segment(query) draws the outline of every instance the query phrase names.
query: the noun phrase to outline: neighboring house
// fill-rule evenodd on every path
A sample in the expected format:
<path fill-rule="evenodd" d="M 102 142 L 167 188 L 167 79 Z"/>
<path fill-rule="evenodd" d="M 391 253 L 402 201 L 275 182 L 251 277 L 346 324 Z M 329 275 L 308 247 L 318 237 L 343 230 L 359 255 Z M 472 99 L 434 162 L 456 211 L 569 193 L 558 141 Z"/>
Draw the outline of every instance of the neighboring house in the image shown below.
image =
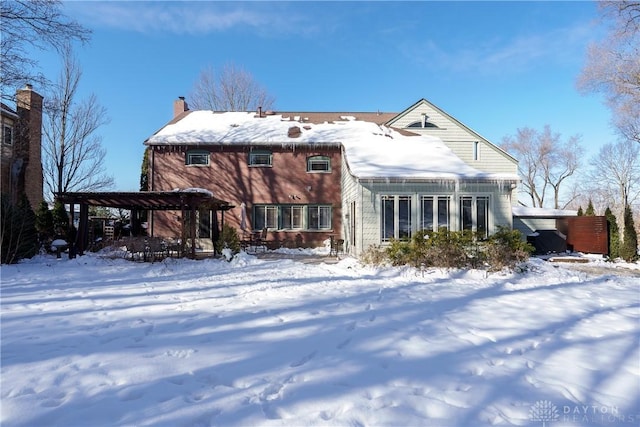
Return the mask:
<path fill-rule="evenodd" d="M 234 112 L 189 111 L 182 97 L 174 103 L 174 119 L 144 142 L 150 148 L 149 189 L 155 191 L 194 187 L 209 189 L 217 197 L 237 206 L 235 214 L 229 212 L 224 221 L 245 233 L 267 229 L 269 238 L 297 246 L 320 246 L 327 238 L 344 239 L 346 251 L 357 256 L 372 245 L 386 244 L 393 238 L 407 238 L 420 229 L 473 230 L 484 236 L 491 234 L 500 226 L 512 227 L 511 211 L 518 179 L 515 159 L 426 100 L 422 100 L 400 113 L 348 113 Z M 162 236 L 175 235 L 180 214 L 154 212 L 150 219 L 149 229 L 152 234 Z M 219 220 L 202 211 L 198 218 L 202 247 L 212 237 Z"/>
<path fill-rule="evenodd" d="M 0 108 L 1 146 L 1 173 L 0 178 L 1 192 L 9 196 L 14 204 L 25 193 L 32 207 L 36 209 L 43 199 L 43 171 L 41 157 L 42 135 L 42 112 L 43 98 L 31 88 L 29 84 L 23 89 L 18 90 L 16 94 L 16 110 L 2 103 Z"/>

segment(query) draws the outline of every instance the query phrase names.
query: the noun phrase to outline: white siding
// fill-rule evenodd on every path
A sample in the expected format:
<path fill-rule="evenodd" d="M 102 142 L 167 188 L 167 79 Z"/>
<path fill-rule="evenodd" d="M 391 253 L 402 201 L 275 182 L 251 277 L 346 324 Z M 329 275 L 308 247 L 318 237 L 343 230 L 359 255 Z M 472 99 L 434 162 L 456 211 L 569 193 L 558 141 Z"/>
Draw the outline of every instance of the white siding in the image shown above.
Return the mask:
<path fill-rule="evenodd" d="M 554 218 L 545 218 L 541 217 L 533 218 L 525 218 L 515 217 L 513 221 L 513 228 L 521 232 L 524 241 L 527 236 L 533 233 L 537 230 L 557 230 L 556 219 Z"/>
<path fill-rule="evenodd" d="M 359 216 L 362 222 L 362 243 L 358 245 L 352 254 L 357 256 L 372 245 L 381 245 L 380 204 L 380 195 L 408 195 L 412 197 L 412 228 L 414 232 L 419 229 L 420 201 L 422 196 L 435 195 L 433 196 L 446 195 L 451 196 L 451 228 L 456 231 L 459 227 L 459 197 L 471 195 L 480 196 L 490 196 L 489 234 L 496 232 L 499 226 L 512 227 L 511 201 L 512 191 L 508 184 L 494 183 L 475 183 L 457 182 L 426 183 L 414 182 L 396 183 L 360 182 L 360 195 L 362 202 L 362 208 Z"/>
<path fill-rule="evenodd" d="M 344 249 L 346 253 L 357 255 L 356 249 L 361 248 L 361 236 L 362 220 L 360 215 L 361 209 L 361 204 L 358 199 L 358 193 L 359 187 L 357 181 L 351 174 L 347 166 L 344 154 L 343 152 L 342 159 L 341 183 L 342 215 L 342 222 L 343 226 L 342 235 L 345 241 Z M 351 219 L 351 204 L 356 202 L 356 217 Z M 351 221 L 355 221 L 356 239 L 354 243 L 354 236 L 352 236 L 352 225 Z"/>
<path fill-rule="evenodd" d="M 393 127 L 408 130 L 415 133 L 434 136 L 439 138 L 459 157 L 464 161 L 475 168 L 485 172 L 494 173 L 510 173 L 517 174 L 517 161 L 502 150 L 435 106 L 423 100 L 401 114 L 389 123 Z M 408 128 L 409 125 L 415 122 L 422 122 L 425 113 L 429 122 L 435 124 L 437 128 L 430 127 L 422 128 Z M 474 160 L 474 145 L 477 141 L 479 145 L 479 158 Z"/>

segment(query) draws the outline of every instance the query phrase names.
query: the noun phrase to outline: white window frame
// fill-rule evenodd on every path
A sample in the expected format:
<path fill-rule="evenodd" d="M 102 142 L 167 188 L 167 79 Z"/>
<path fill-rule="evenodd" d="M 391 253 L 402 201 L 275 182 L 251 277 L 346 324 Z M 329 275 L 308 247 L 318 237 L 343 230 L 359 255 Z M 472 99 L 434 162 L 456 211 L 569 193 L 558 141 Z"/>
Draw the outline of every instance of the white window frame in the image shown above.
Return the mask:
<path fill-rule="evenodd" d="M 316 156 L 311 156 L 307 158 L 307 173 L 331 173 L 331 161 L 330 157 L 323 155 L 314 155 Z M 319 166 L 323 167 L 320 170 L 315 168 Z"/>
<path fill-rule="evenodd" d="M 461 195 L 459 198 L 459 208 L 460 212 L 459 217 L 459 228 L 461 231 L 468 230 L 478 233 L 478 238 L 483 239 L 487 238 L 489 234 L 490 222 L 490 206 L 491 200 L 489 195 Z M 464 209 L 465 201 L 468 202 L 468 208 L 470 211 L 470 218 L 465 218 L 465 214 Z M 480 227 L 478 227 L 478 222 L 481 210 L 484 217 L 484 224 Z M 481 204 L 477 203 L 480 201 L 484 202 Z"/>
<path fill-rule="evenodd" d="M 332 229 L 332 207 L 329 205 L 309 205 L 307 209 L 308 210 L 307 219 L 307 228 L 310 230 L 328 230 Z M 314 220 L 313 218 L 317 218 Z"/>
<path fill-rule="evenodd" d="M 451 226 L 451 197 L 447 195 L 423 195 L 420 197 L 419 218 L 421 230 L 422 229 L 429 231 L 439 231 L 441 227 L 450 230 Z M 425 202 L 430 200 L 432 209 L 431 221 L 425 221 Z M 444 217 L 441 217 L 441 211 L 444 211 Z M 441 219 L 445 219 L 442 224 Z"/>
<path fill-rule="evenodd" d="M 210 154 L 208 151 L 198 150 L 190 150 L 186 152 L 185 159 L 185 165 L 195 167 L 205 167 L 209 166 L 210 162 Z M 204 163 L 198 162 L 194 162 L 194 159 L 198 158 L 203 156 L 207 161 Z"/>
<path fill-rule="evenodd" d="M 9 146 L 13 146 L 14 144 L 14 130 L 13 126 L 5 124 L 3 124 L 2 127 L 2 143 L 5 145 Z M 8 138 L 8 143 L 7 141 Z"/>
<path fill-rule="evenodd" d="M 254 150 L 249 153 L 248 164 L 251 167 L 273 167 L 273 152 L 270 150 Z"/>
<path fill-rule="evenodd" d="M 280 205 L 280 211 L 281 225 L 280 229 L 285 230 L 303 230 L 305 227 L 305 205 Z"/>
<path fill-rule="evenodd" d="M 254 230 L 262 230 L 263 228 L 272 229 L 278 229 L 279 213 L 278 205 L 262 204 L 253 206 L 253 226 Z M 258 217 L 262 217 L 259 223 L 258 221 Z"/>
<path fill-rule="evenodd" d="M 480 146 L 481 146 L 479 141 L 474 141 L 473 144 L 473 160 L 475 161 L 479 161 L 480 159 Z"/>
<path fill-rule="evenodd" d="M 380 232 L 381 242 L 386 243 L 392 239 L 409 240 L 413 233 L 413 197 L 410 195 L 382 195 L 380 199 Z M 401 207 L 409 207 L 404 218 L 401 214 Z M 392 212 L 387 212 L 387 207 L 392 207 Z M 387 225 L 392 225 L 391 230 L 387 230 Z M 391 218 L 386 217 L 388 213 L 392 214 Z"/>

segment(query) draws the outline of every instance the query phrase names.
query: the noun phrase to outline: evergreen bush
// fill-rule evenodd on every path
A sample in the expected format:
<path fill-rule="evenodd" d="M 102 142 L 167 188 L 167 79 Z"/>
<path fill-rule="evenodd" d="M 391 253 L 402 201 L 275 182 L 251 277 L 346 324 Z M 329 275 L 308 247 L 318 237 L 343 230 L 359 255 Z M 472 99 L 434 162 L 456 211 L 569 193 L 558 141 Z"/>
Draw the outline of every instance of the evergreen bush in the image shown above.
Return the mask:
<path fill-rule="evenodd" d="M 608 255 L 610 260 L 616 260 L 620 255 L 620 233 L 616 217 L 608 206 L 605 211 L 605 216 L 607 220 L 608 224 L 609 234 L 609 253 Z"/>
<path fill-rule="evenodd" d="M 42 247 L 44 244 L 46 246 L 51 240 L 54 234 L 54 226 L 53 215 L 46 201 L 42 201 L 35 212 L 36 218 L 35 224 L 38 235 L 39 245 Z"/>
<path fill-rule="evenodd" d="M 69 227 L 69 217 L 63 203 L 56 201 L 52 210 L 54 234 L 53 238 L 61 238 L 66 240 L 67 238 L 66 234 Z"/>
<path fill-rule="evenodd" d="M 485 265 L 490 271 L 495 271 L 505 268 L 514 268 L 517 264 L 527 260 L 535 248 L 523 241 L 519 231 L 502 227 L 495 234 L 484 240 L 479 239 L 477 235 L 469 231 L 451 231 L 444 229 L 436 232 L 422 230 L 415 233 L 409 241 L 392 240 L 387 248 L 372 246 L 361 256 L 363 263 L 378 265 L 388 262 L 392 265 L 407 265 L 419 268 L 435 267 L 440 268 L 478 268 Z"/>
<path fill-rule="evenodd" d="M 485 248 L 485 254 L 487 263 L 490 271 L 498 271 L 504 268 L 513 268 L 518 264 L 527 260 L 535 249 L 532 245 L 522 240 L 521 233 L 517 230 L 511 230 L 506 227 L 498 227 L 498 231 L 488 238 Z"/>
<path fill-rule="evenodd" d="M 624 217 L 624 231 L 622 244 L 620 250 L 620 255 L 626 262 L 633 262 L 638 259 L 637 248 L 638 246 L 637 235 L 630 206 L 628 204 L 625 206 Z"/>
<path fill-rule="evenodd" d="M 25 195 L 15 206 L 8 196 L 3 194 L 0 201 L 0 262 L 6 264 L 16 263 L 22 259 L 32 257 L 38 253 L 38 235 L 36 229 L 36 220 L 35 215 Z"/>
<path fill-rule="evenodd" d="M 222 231 L 218 240 L 216 243 L 216 252 L 221 254 L 224 249 L 229 249 L 232 253 L 234 255 L 240 252 L 240 240 L 237 232 L 235 228 L 228 225 L 224 224 L 222 228 Z"/>

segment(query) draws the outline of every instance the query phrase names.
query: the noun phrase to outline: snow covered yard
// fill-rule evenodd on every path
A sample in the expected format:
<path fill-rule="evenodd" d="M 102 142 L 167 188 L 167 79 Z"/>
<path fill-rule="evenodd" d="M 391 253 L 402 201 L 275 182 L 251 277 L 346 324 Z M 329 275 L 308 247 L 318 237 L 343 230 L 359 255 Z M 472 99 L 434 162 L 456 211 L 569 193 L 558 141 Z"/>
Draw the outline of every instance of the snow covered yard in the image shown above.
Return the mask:
<path fill-rule="evenodd" d="M 640 275 L 619 275 L 614 268 L 604 267 L 608 274 L 594 274 L 533 259 L 527 273 L 515 274 L 432 270 L 421 274 L 412 269 L 363 267 L 350 258 L 336 264 L 311 265 L 289 260 L 258 259 L 244 254 L 229 263 L 219 260 L 169 260 L 151 265 L 89 255 L 72 260 L 41 257 L 1 269 L 1 422 L 3 426 L 299 426 L 322 425 L 353 426 L 481 426 L 488 425 L 557 426 L 636 426 L 640 421 Z"/>

